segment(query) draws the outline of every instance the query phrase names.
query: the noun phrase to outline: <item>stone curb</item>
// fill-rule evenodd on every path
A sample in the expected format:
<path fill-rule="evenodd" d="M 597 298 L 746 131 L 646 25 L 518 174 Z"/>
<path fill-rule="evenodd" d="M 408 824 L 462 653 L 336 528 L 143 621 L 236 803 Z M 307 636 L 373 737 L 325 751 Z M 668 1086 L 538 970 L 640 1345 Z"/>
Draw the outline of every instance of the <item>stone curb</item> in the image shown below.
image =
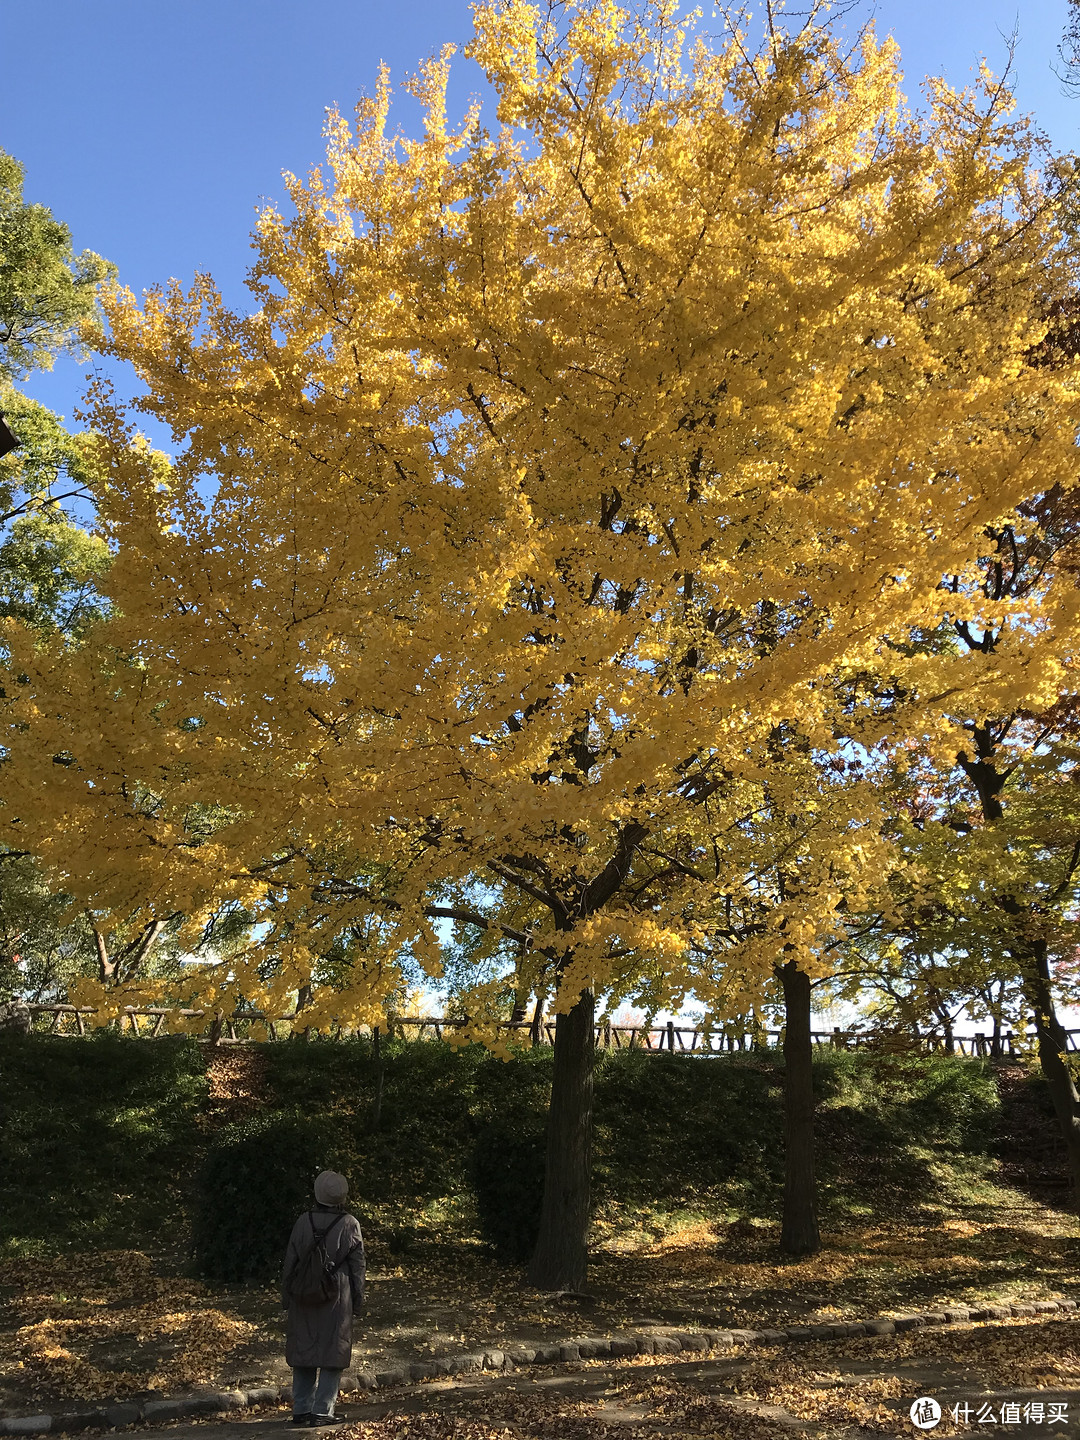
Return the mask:
<path fill-rule="evenodd" d="M 771 1345 L 894 1334 L 921 1327 L 942 1327 L 970 1322 L 1076 1312 L 1077 1300 L 1067 1300 L 969 1306 L 948 1306 L 939 1311 L 873 1318 L 867 1321 L 809 1325 L 757 1331 L 743 1329 L 630 1333 L 616 1336 L 580 1337 L 570 1341 L 504 1350 L 489 1349 L 381 1369 L 363 1368 L 342 1377 L 341 1394 L 386 1389 L 421 1381 L 470 1373 L 516 1370 L 525 1366 L 634 1355 L 704 1354 L 742 1345 Z M 173 1397 L 113 1402 L 67 1414 L 0 1418 L 0 1435 L 29 1435 L 169 1422 L 191 1415 L 220 1414 L 292 1401 L 291 1386 L 264 1386 L 245 1390 L 215 1390 Z"/>

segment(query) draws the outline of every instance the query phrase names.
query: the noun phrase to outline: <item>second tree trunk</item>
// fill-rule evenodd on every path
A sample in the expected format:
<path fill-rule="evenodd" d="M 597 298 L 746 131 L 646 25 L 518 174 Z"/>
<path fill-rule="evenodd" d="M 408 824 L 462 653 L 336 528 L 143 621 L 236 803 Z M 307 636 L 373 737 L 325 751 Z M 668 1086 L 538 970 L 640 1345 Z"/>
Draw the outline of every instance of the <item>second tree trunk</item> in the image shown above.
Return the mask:
<path fill-rule="evenodd" d="M 791 961 L 778 968 L 783 987 L 786 1014 L 784 1040 L 784 1108 L 785 1176 L 781 1248 L 786 1255 L 803 1255 L 816 1252 L 820 1247 L 814 1162 L 814 1106 L 811 1023 L 811 989 L 809 977 Z"/>

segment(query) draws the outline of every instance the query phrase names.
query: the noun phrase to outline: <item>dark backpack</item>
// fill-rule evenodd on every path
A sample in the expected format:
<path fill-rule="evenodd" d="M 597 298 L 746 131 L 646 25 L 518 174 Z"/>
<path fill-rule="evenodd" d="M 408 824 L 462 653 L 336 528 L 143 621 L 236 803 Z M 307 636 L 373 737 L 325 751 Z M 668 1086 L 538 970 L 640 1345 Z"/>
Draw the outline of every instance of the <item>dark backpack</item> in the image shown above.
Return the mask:
<path fill-rule="evenodd" d="M 327 1303 L 337 1298 L 337 1275 L 341 1267 L 349 1259 L 350 1251 L 336 1263 L 329 1260 L 325 1243 L 329 1234 L 346 1217 L 342 1215 L 335 1218 L 325 1231 L 316 1230 L 313 1212 L 308 1212 L 313 1238 L 309 1247 L 301 1256 L 293 1272 L 289 1285 L 289 1299 L 300 1305 L 313 1306 Z"/>

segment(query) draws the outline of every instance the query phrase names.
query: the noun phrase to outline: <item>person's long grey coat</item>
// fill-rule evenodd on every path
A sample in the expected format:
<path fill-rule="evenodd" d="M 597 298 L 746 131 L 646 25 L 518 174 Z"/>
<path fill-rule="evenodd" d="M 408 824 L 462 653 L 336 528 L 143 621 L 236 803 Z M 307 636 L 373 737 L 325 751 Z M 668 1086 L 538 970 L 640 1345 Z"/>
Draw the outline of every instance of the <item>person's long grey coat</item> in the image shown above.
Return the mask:
<path fill-rule="evenodd" d="M 288 1292 L 293 1272 L 313 1240 L 312 1214 L 320 1232 L 325 1231 L 341 1214 L 340 1210 L 317 1207 L 313 1212 L 304 1212 L 294 1225 L 287 1248 L 282 1281 L 282 1302 L 288 1309 L 286 1333 L 286 1362 L 292 1367 L 347 1368 L 351 1360 L 353 1314 L 359 1313 L 364 1297 L 366 1266 L 360 1225 L 354 1216 L 347 1213 L 326 1238 L 327 1258 L 336 1262 L 349 1253 L 349 1258 L 337 1273 L 338 1290 L 335 1298 L 321 1305 L 300 1305 L 290 1300 Z"/>

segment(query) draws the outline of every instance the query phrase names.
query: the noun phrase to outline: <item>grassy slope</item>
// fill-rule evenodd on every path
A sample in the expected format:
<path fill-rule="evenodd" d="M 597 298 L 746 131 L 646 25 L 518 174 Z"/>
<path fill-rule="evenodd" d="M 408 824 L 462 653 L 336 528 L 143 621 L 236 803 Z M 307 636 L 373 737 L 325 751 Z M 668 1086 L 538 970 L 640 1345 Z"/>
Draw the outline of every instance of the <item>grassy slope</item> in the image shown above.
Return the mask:
<path fill-rule="evenodd" d="M 0 1086 L 6 1117 L 0 1142 L 0 1244 L 6 1252 L 61 1249 L 67 1243 L 172 1249 L 191 1223 L 193 1175 L 209 1141 L 247 1141 L 248 1167 L 237 1181 L 248 1201 L 255 1193 L 293 1213 L 315 1166 L 343 1168 L 375 1237 L 398 1251 L 416 1234 L 455 1238 L 476 1231 L 474 1154 L 516 1147 L 519 1158 L 539 1147 L 551 1053 L 536 1050 L 507 1065 L 473 1049 L 457 1053 L 434 1043 L 388 1049 L 380 1128 L 369 1131 L 376 1070 L 366 1043 L 264 1046 L 263 1094 L 255 1115 L 235 1126 L 213 1129 L 200 1051 L 188 1038 L 137 1040 L 101 1035 L 91 1039 L 0 1037 Z M 680 1055 L 602 1055 L 597 1068 L 595 1173 L 597 1238 L 657 1239 L 692 1219 L 766 1221 L 776 1216 L 782 1178 L 780 1069 L 772 1054 L 701 1061 Z M 980 1062 L 824 1052 L 818 1061 L 820 1179 L 825 1223 L 934 1203 L 934 1197 L 976 1185 L 992 1166 L 998 1103 L 993 1077 Z M 504 1185 L 506 1205 L 526 1204 L 535 1185 L 535 1165 L 515 1195 L 512 1176 Z M 215 1188 L 230 1180 L 228 1158 L 220 1159 Z"/>

